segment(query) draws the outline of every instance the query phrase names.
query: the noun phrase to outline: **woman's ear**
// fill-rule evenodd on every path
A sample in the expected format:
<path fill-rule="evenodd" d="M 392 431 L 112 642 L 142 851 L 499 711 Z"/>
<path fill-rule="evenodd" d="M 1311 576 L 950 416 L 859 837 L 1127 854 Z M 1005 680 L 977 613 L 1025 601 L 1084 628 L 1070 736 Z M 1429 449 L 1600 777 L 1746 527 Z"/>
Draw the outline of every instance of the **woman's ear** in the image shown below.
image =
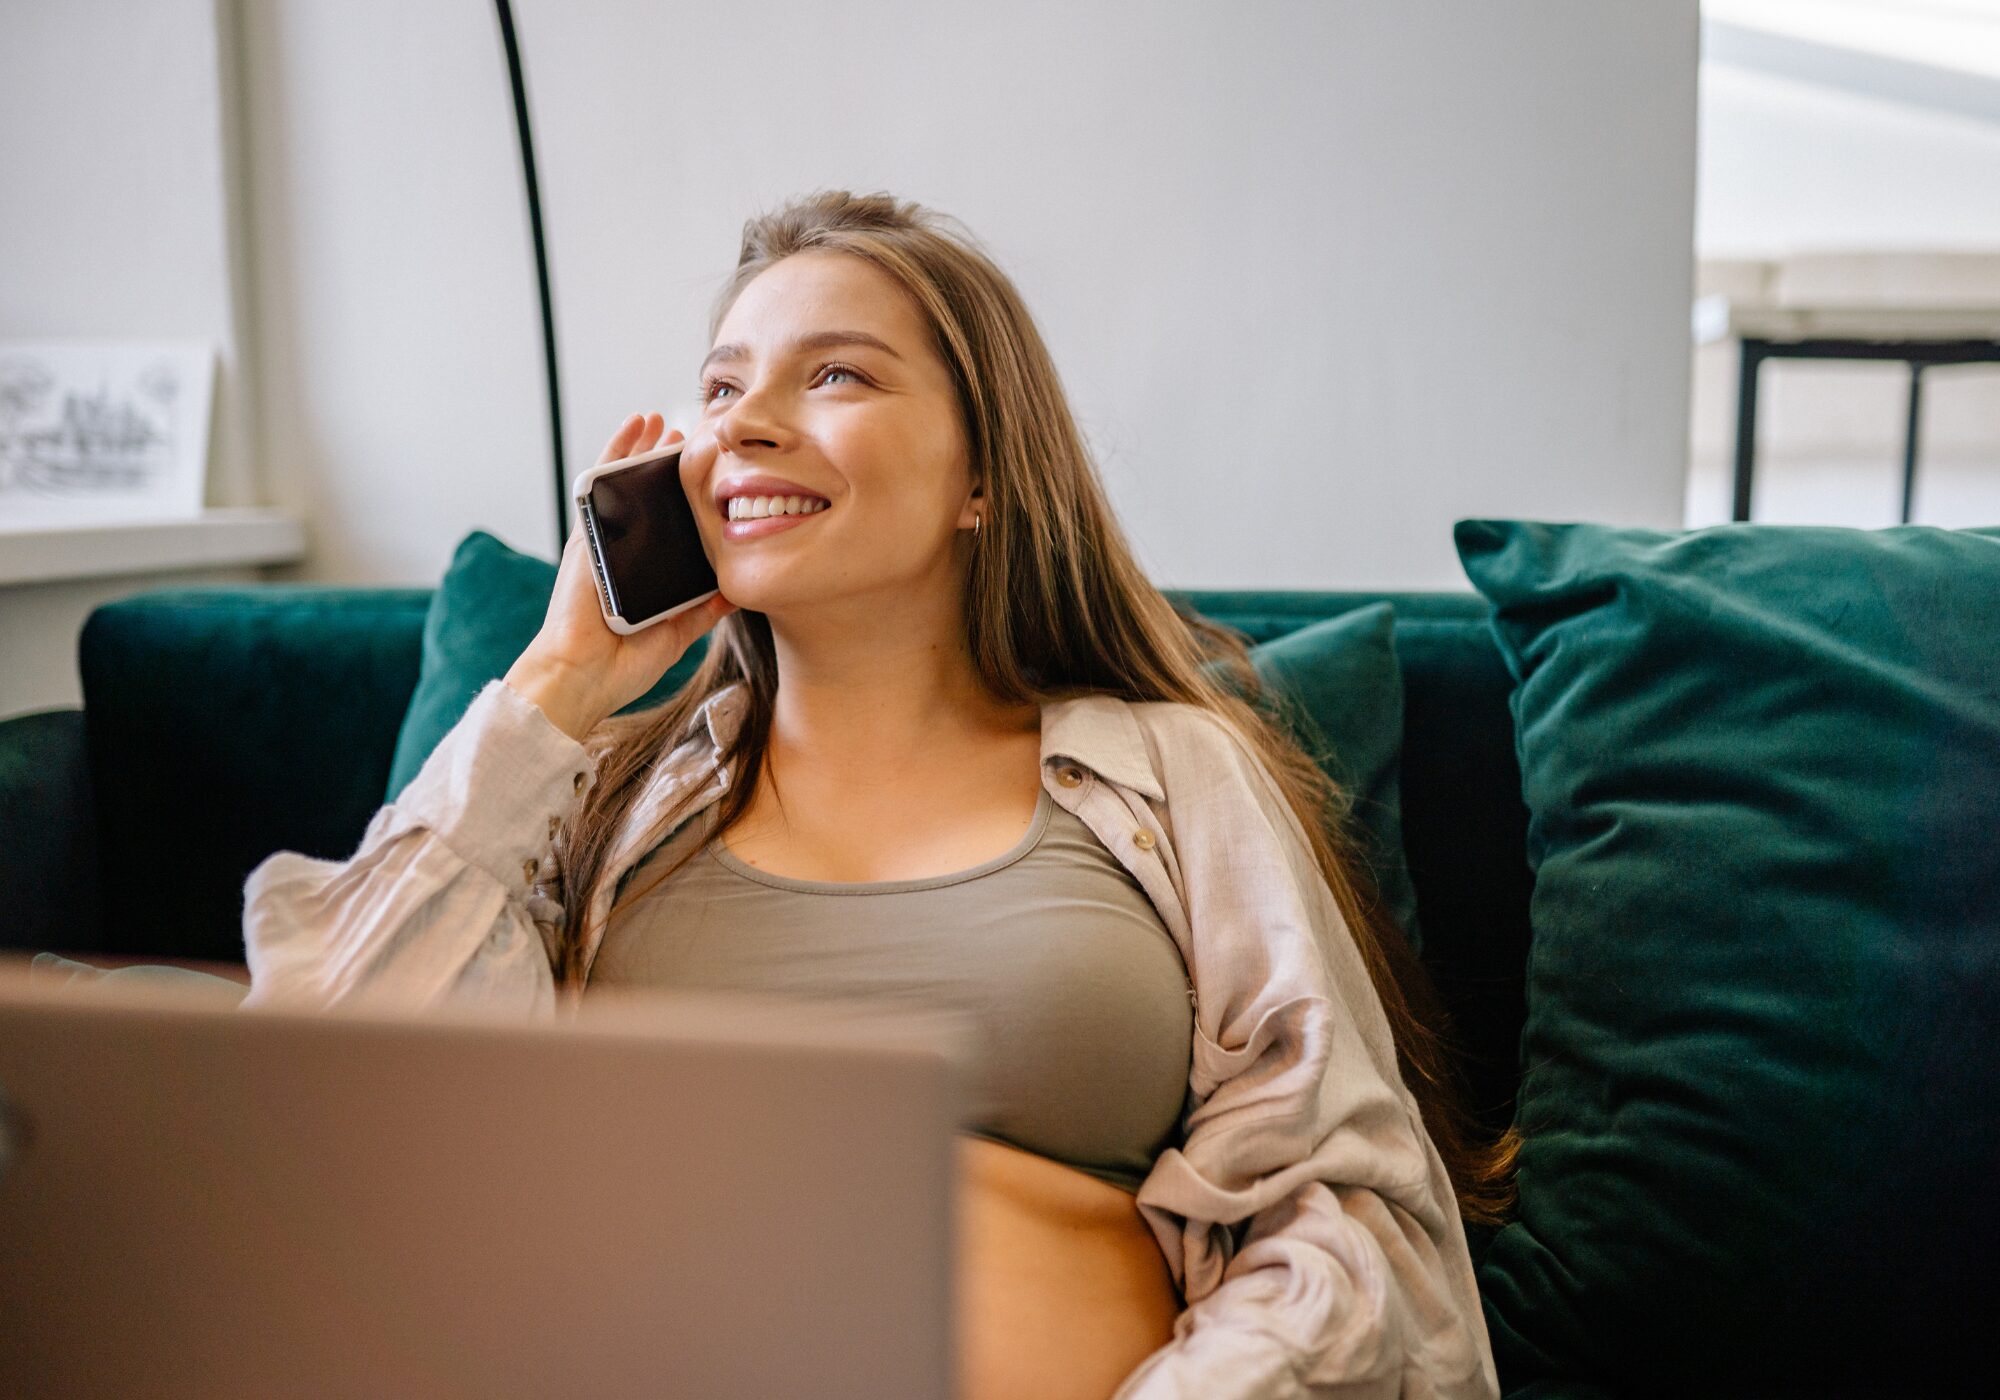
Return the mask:
<path fill-rule="evenodd" d="M 976 517 L 983 515 L 986 511 L 986 504 L 982 484 L 976 482 L 961 513 L 959 524 L 960 529 L 972 529 Z"/>

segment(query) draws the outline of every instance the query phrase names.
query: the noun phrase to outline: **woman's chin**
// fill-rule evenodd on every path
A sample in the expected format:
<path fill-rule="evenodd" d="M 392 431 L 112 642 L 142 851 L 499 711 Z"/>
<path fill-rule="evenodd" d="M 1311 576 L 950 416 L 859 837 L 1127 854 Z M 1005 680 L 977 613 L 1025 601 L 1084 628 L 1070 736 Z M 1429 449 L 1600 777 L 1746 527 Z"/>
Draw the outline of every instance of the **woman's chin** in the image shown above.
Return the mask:
<path fill-rule="evenodd" d="M 764 614 L 783 611 L 799 606 L 801 590 L 793 585 L 778 585 L 767 579 L 720 577 L 718 583 L 720 592 L 739 610 Z"/>

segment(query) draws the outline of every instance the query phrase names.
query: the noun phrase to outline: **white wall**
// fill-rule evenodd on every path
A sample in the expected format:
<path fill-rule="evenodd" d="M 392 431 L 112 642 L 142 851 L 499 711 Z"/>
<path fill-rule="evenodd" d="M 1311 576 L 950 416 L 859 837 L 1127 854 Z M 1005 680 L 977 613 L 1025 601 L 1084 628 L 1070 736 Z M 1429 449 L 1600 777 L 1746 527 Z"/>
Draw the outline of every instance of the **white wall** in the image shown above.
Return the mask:
<path fill-rule="evenodd" d="M 273 576 L 356 582 L 435 583 L 459 538 L 475 525 L 554 557 L 554 518 L 535 283 L 505 60 L 491 4 L 445 0 L 254 0 L 239 9 L 262 396 L 262 447 L 273 503 L 300 511 L 311 529 L 308 560 Z"/>
<path fill-rule="evenodd" d="M 1683 501 L 1696 38 L 1694 0 L 1611 7 L 1585 0 L 1518 0 L 1496 5 L 1287 1 L 957 7 L 770 0 L 757 6 L 527 0 L 517 5 L 541 147 L 574 472 L 627 410 L 684 404 L 704 342 L 704 310 L 731 263 L 743 218 L 809 187 L 885 188 L 960 216 L 994 249 L 1041 319 L 1123 517 L 1158 579 L 1180 585 L 1463 587 L 1448 532 L 1459 515 L 1504 514 L 1673 524 Z M 300 577 L 429 583 L 474 525 L 546 554 L 555 549 L 532 283 L 501 53 L 486 6 L 385 0 L 275 0 L 243 7 L 266 458 L 276 500 L 308 510 L 315 548 Z"/>
<path fill-rule="evenodd" d="M 216 0 L 8 0 L 0 12 L 0 338 L 199 339 L 217 344 L 220 356 L 206 500 L 215 505 L 255 504 L 263 491 L 253 444 L 254 398 L 239 223 L 231 203 L 228 28 L 216 23 Z M 78 703 L 75 639 L 88 612 L 101 602 L 149 587 L 255 577 L 254 569 L 221 570 L 0 587 L 0 716 Z"/>

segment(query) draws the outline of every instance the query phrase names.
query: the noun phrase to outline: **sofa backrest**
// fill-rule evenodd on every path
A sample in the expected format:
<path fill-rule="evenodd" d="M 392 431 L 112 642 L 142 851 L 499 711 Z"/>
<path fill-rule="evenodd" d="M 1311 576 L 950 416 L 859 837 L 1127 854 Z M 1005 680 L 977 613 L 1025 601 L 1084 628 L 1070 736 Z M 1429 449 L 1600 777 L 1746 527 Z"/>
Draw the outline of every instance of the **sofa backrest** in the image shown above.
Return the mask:
<path fill-rule="evenodd" d="M 79 659 L 105 893 L 99 946 L 107 953 L 241 960 L 242 885 L 251 869 L 279 848 L 343 860 L 354 851 L 385 790 L 394 743 L 418 676 L 422 628 L 431 590 L 271 584 L 155 590 L 94 609 L 81 633 Z"/>
<path fill-rule="evenodd" d="M 1475 593 L 1355 593 L 1237 590 L 1172 592 L 1205 616 L 1236 628 L 1258 643 L 1365 605 L 1388 600 L 1396 609 L 1394 637 L 1404 689 L 1404 732 L 1400 776 L 1404 846 L 1422 929 L 1423 958 L 1452 1017 L 1473 1103 L 1483 1123 L 1496 1132 L 1512 1121 L 1523 1022 L 1532 873 L 1526 859 L 1528 814 L 1522 798 L 1510 703 L 1513 683 L 1490 632 L 1490 605 Z"/>
<path fill-rule="evenodd" d="M 90 616 L 80 640 L 80 667 L 104 881 L 102 949 L 111 954 L 240 959 L 241 887 L 250 870 L 276 849 L 341 860 L 353 852 L 383 797 L 399 729 L 417 680 L 429 589 L 268 584 L 155 590 L 103 605 Z M 1261 642 L 1378 600 L 1397 605 L 1396 641 L 1405 689 L 1405 734 L 1401 775 L 1405 845 L 1429 965 L 1454 1019 L 1477 1108 L 1496 1127 L 1510 1121 L 1521 1026 L 1531 878 L 1526 862 L 1526 826 L 1508 702 L 1512 684 L 1489 633 L 1487 604 L 1475 595 L 1176 590 L 1195 609 Z"/>

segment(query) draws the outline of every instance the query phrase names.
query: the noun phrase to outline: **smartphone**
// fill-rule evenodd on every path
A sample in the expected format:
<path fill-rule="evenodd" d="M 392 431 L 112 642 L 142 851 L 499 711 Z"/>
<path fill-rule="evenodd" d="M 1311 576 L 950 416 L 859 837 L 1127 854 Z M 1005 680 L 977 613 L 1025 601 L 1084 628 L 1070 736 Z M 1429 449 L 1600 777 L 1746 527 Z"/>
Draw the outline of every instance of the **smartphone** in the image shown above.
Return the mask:
<path fill-rule="evenodd" d="M 674 444 L 595 466 L 579 476 L 572 489 L 598 587 L 599 602 L 607 625 L 615 632 L 630 635 L 700 604 L 718 591 L 718 580 L 701 539 L 694 513 L 679 479 L 682 442 Z"/>

